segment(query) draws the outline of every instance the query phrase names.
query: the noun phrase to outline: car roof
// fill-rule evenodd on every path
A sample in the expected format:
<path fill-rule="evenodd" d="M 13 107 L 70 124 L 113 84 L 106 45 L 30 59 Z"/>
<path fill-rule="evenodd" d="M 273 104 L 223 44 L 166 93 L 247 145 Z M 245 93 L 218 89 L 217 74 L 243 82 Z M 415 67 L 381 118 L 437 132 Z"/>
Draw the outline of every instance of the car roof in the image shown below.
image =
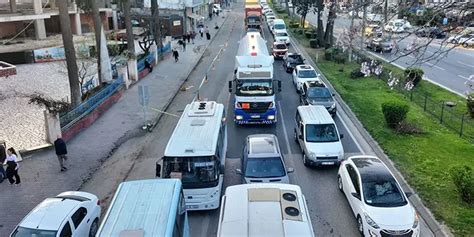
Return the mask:
<path fill-rule="evenodd" d="M 247 138 L 247 143 L 248 147 L 247 149 L 249 153 L 252 157 L 257 156 L 263 156 L 268 157 L 268 155 L 280 154 L 278 141 L 276 136 L 272 134 L 256 134 L 254 135 L 249 135 Z"/>
<path fill-rule="evenodd" d="M 298 106 L 297 110 L 298 110 L 299 113 L 302 120 L 307 124 L 335 124 L 335 123 L 331 116 L 325 107 L 320 105 L 306 105 L 302 106 Z"/>
<path fill-rule="evenodd" d="M 317 87 L 322 88 L 320 87 L 326 88 L 326 85 L 324 84 L 325 83 L 319 80 L 314 80 L 312 81 L 307 81 L 303 83 L 309 88 L 313 87 Z"/>
<path fill-rule="evenodd" d="M 80 206 L 83 201 L 80 201 L 72 196 L 68 197 L 67 195 L 61 196 L 61 194 L 56 197 L 46 199 L 34 208 L 21 222 L 19 226 L 32 229 L 51 230 L 57 231 L 68 216 L 73 211 L 79 206 Z M 68 193 L 71 195 L 74 193 Z"/>
<path fill-rule="evenodd" d="M 348 158 L 354 163 L 358 170 L 362 180 L 369 181 L 377 180 L 380 181 L 388 179 L 394 179 L 387 167 L 383 163 L 380 159 L 374 156 L 356 156 Z"/>
<path fill-rule="evenodd" d="M 297 68 L 299 70 L 314 70 L 314 68 L 310 65 L 305 64 L 303 65 L 298 65 Z"/>

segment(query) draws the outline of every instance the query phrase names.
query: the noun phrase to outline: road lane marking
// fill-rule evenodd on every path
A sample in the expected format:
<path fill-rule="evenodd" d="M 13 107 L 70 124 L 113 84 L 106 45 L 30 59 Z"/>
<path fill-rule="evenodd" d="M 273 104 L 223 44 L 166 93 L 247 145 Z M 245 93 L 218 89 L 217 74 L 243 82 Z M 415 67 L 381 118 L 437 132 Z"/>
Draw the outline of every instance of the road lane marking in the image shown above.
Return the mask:
<path fill-rule="evenodd" d="M 458 77 L 468 80 L 469 80 L 469 78 L 461 75 L 458 75 Z"/>
<path fill-rule="evenodd" d="M 365 155 L 366 153 L 362 148 L 361 146 L 349 128 L 348 125 L 347 125 L 339 114 L 340 113 L 336 113 L 336 115 L 339 119 L 349 134 L 349 135 L 354 142 L 357 147 L 362 154 Z"/>
<path fill-rule="evenodd" d="M 281 110 L 281 105 L 280 101 L 277 101 L 279 113 L 280 113 L 281 121 L 282 126 L 283 124 L 283 130 L 285 138 L 285 141 L 287 148 L 289 154 L 293 154 L 291 147 L 288 140 L 288 135 L 287 130 L 283 116 L 282 109 Z"/>
<path fill-rule="evenodd" d="M 463 65 L 466 66 L 474 68 L 474 65 L 472 65 L 466 64 L 460 61 L 458 61 L 458 63 Z"/>
<path fill-rule="evenodd" d="M 437 68 L 441 70 L 445 70 L 445 69 L 438 66 L 434 64 L 428 62 L 424 62 L 427 64 L 432 67 L 433 67 Z"/>

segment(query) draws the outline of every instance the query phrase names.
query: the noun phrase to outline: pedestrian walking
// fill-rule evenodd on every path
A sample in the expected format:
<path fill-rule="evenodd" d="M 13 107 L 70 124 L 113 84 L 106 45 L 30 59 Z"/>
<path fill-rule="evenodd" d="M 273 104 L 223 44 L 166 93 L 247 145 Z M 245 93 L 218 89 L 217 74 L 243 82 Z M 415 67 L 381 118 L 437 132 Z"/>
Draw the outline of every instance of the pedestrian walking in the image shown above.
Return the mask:
<path fill-rule="evenodd" d="M 0 145 L 0 183 L 2 183 L 7 177 L 6 172 L 3 166 L 4 163 L 6 159 L 6 152 L 5 154 L 6 148 L 2 145 Z"/>
<path fill-rule="evenodd" d="M 58 134 L 58 136 L 54 143 L 55 150 L 59 163 L 60 167 L 60 171 L 63 172 L 67 170 L 66 164 L 67 158 L 68 160 L 67 153 L 67 147 L 65 142 Z"/>
<path fill-rule="evenodd" d="M 194 41 L 196 36 L 196 32 L 194 30 L 191 32 L 191 36 L 192 44 L 194 44 Z"/>
<path fill-rule="evenodd" d="M 144 63 L 145 69 L 148 69 L 149 71 L 149 73 L 151 73 L 153 69 L 153 68 L 148 60 L 146 59 Z"/>
<path fill-rule="evenodd" d="M 186 37 L 188 45 L 189 44 L 191 40 L 191 32 L 187 32 Z"/>
<path fill-rule="evenodd" d="M 203 38 L 204 30 L 202 27 L 198 29 L 200 30 L 199 31 L 201 38 Z"/>
<path fill-rule="evenodd" d="M 213 13 L 211 12 L 210 11 L 209 16 L 210 20 L 212 20 Z"/>
<path fill-rule="evenodd" d="M 7 151 L 7 156 L 4 164 L 7 164 L 6 175 L 11 185 L 16 184 L 20 184 L 21 182 L 20 177 L 18 173 L 19 166 L 17 162 L 17 154 L 14 148 L 9 148 Z"/>
<path fill-rule="evenodd" d="M 178 62 L 179 56 L 178 50 L 177 49 L 173 49 L 173 53 L 172 51 L 173 55 L 174 59 L 175 57 L 175 62 Z"/>
<path fill-rule="evenodd" d="M 179 39 L 178 41 L 178 45 L 182 48 L 180 49 L 183 49 L 183 43 L 184 41 L 181 39 Z M 184 51 L 185 50 L 183 50 L 183 51 Z"/>

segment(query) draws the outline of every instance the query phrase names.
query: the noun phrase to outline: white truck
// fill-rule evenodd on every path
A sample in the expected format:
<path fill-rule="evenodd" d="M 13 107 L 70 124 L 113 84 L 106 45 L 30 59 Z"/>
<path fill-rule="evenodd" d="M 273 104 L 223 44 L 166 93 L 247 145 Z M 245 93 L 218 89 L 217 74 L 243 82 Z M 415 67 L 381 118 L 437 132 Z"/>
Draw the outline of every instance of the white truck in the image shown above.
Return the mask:
<path fill-rule="evenodd" d="M 261 36 L 258 32 L 248 32 L 239 42 L 239 48 L 236 59 L 233 81 L 229 81 L 229 93 L 235 93 L 234 108 L 234 121 L 238 124 L 275 124 L 277 120 L 277 113 L 275 96 L 276 92 L 281 90 L 281 82 L 273 79 L 273 65 L 274 59 L 270 54 L 266 45 L 266 41 Z"/>

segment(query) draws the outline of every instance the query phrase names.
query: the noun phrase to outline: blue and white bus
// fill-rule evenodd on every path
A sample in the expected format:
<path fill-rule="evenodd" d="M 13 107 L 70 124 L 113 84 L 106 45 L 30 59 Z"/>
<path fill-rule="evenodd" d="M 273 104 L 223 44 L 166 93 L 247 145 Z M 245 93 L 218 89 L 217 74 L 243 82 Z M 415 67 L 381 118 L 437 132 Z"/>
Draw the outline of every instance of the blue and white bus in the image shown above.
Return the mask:
<path fill-rule="evenodd" d="M 189 229 L 187 213 L 183 194 L 181 181 L 177 179 L 151 179 L 149 180 L 140 180 L 124 182 L 120 184 L 112 200 L 95 237 L 115 237 L 130 236 L 153 237 L 189 237 Z"/>

